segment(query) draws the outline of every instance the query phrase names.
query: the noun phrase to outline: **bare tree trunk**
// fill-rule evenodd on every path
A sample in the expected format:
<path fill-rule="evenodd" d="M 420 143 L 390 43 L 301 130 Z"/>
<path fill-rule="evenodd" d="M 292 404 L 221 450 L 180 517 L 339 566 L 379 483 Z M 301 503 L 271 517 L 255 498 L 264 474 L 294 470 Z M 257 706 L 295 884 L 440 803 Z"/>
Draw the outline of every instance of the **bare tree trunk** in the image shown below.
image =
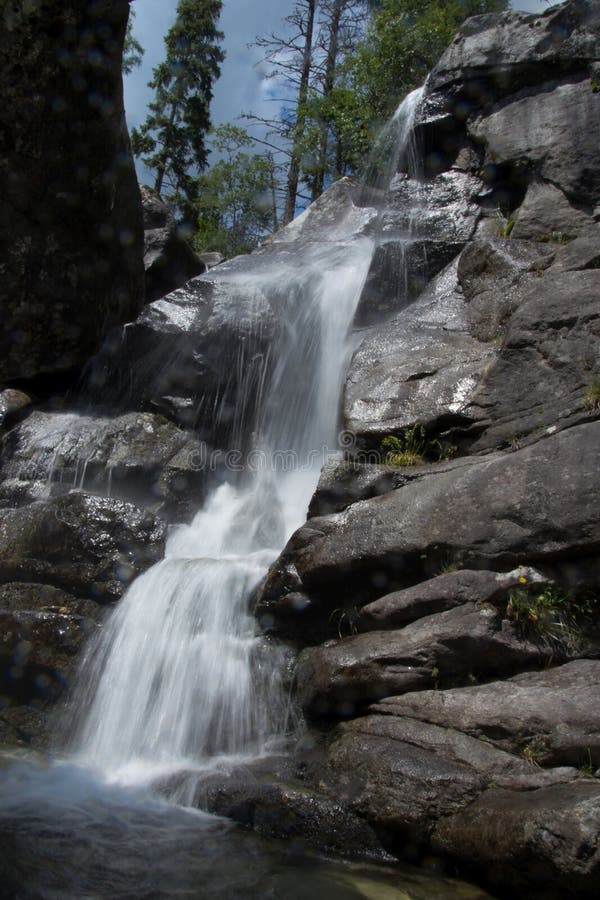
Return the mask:
<path fill-rule="evenodd" d="M 285 205 L 281 224 L 286 225 L 294 218 L 300 171 L 300 158 L 299 143 L 303 135 L 306 119 L 306 108 L 312 63 L 313 40 L 316 6 L 316 0 L 305 0 L 307 6 L 305 23 L 303 56 L 297 103 L 297 114 L 291 160 L 289 165 L 286 189 Z"/>
<path fill-rule="evenodd" d="M 323 97 L 325 101 L 334 88 L 336 66 L 339 47 L 339 34 L 341 18 L 347 0 L 334 0 L 329 27 L 329 38 L 327 48 L 325 75 L 323 83 Z M 329 131 L 327 121 L 322 121 L 320 128 L 320 136 L 318 152 L 318 165 L 312 185 L 312 200 L 317 199 L 323 192 L 326 169 Z"/>

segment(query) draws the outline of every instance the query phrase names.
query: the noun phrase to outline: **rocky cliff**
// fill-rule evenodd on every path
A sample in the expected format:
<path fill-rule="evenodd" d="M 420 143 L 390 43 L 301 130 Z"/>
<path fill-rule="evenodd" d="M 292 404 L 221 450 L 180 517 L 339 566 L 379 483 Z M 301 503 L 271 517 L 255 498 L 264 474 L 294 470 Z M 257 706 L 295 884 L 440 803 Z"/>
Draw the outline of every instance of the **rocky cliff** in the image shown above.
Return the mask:
<path fill-rule="evenodd" d="M 307 725 L 289 755 L 205 781 L 196 801 L 258 830 L 349 855 L 382 853 L 471 875 L 498 892 L 536 897 L 596 896 L 600 883 L 600 725 L 596 702 L 600 672 L 600 530 L 598 472 L 600 449 L 600 9 L 594 0 L 571 0 L 538 16 L 511 13 L 469 19 L 428 79 L 412 135 L 421 166 L 396 171 L 382 208 L 379 189 L 344 180 L 256 253 L 213 270 L 157 301 L 113 334 L 90 366 L 86 389 L 58 411 L 50 404 L 31 404 L 17 391 L 4 392 L 0 482 L 1 734 L 8 741 L 41 743 L 46 712 L 69 684 L 80 644 L 133 577 L 162 554 L 166 522 L 189 517 L 206 489 L 204 448 L 246 441 L 255 423 L 257 389 L 269 375 L 269 342 L 285 324 L 285 284 L 267 298 L 259 287 L 267 271 L 275 285 L 299 267 L 293 252 L 300 244 L 369 236 L 377 245 L 355 322 L 356 346 L 342 398 L 347 454 L 325 466 L 305 525 L 294 534 L 255 597 L 258 624 L 297 653 L 293 687 Z M 10 372 L 14 378 L 56 368 L 56 351 L 41 341 L 35 365 Z M 234 419 L 234 399 L 242 390 L 248 402 L 240 420 Z M 77 348 L 77 363 L 89 355 L 93 342 Z M 59 366 L 76 360 L 64 349 Z"/>

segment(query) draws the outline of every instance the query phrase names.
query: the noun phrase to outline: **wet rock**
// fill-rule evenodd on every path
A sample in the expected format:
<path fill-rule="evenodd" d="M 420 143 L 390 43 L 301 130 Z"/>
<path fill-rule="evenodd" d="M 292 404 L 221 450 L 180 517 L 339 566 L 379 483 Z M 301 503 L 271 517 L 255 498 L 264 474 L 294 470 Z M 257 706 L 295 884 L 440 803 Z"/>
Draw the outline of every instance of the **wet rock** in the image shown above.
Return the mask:
<path fill-rule="evenodd" d="M 427 616 L 397 631 L 382 631 L 360 634 L 303 651 L 298 661 L 297 678 L 297 695 L 304 709 L 312 715 L 346 718 L 357 714 L 366 704 L 393 694 L 421 690 L 440 684 L 465 681 L 470 677 L 481 678 L 513 673 L 524 668 L 543 665 L 555 656 L 568 658 L 574 651 L 546 639 L 543 634 L 525 633 L 491 607 L 466 604 L 438 614 Z"/>
<path fill-rule="evenodd" d="M 470 333 L 481 341 L 498 341 L 503 335 L 511 316 L 519 306 L 527 290 L 537 285 L 537 278 L 554 262 L 555 252 L 552 247 L 531 242 L 487 238 L 470 242 L 458 260 L 457 277 L 466 305 L 466 315 Z"/>
<path fill-rule="evenodd" d="M 143 184 L 140 189 L 142 201 L 144 224 L 144 247 L 145 293 L 147 303 L 152 302 L 182 286 L 190 279 L 206 271 L 207 266 L 193 250 L 187 241 L 183 239 L 177 230 L 174 215 L 157 193 Z"/>
<path fill-rule="evenodd" d="M 0 392 L 0 427 L 4 424 L 6 419 L 10 420 L 14 416 L 31 405 L 32 401 L 31 397 L 22 391 L 14 389 L 6 389 Z"/>
<path fill-rule="evenodd" d="M 72 413 L 50 413 L 35 411 L 22 423 L 11 430 L 2 443 L 0 501 L 7 505 L 15 505 L 65 493 L 74 488 L 117 497 L 149 508 L 169 519 L 188 519 L 197 508 L 204 487 L 207 461 L 199 441 L 161 416 L 145 413 L 133 413 L 114 418 L 93 417 Z"/>
<path fill-rule="evenodd" d="M 359 607 L 389 591 L 416 584 L 439 573 L 449 561 L 500 571 L 513 569 L 520 564 L 582 566 L 586 559 L 595 559 L 600 539 L 598 480 L 600 422 L 591 422 L 547 436 L 543 441 L 514 452 L 493 454 L 482 458 L 467 458 L 425 467 L 405 485 L 384 495 L 355 503 L 339 514 L 312 519 L 296 532 L 269 573 L 259 602 L 269 610 L 290 591 L 306 593 L 328 616 L 334 608 L 355 602 Z"/>
<path fill-rule="evenodd" d="M 0 579 L 4 582 L 19 582 L 47 584 L 81 597 L 104 603 L 117 600 L 134 577 L 162 557 L 165 537 L 165 525 L 153 514 L 121 501 L 74 492 L 67 495 L 46 501 L 39 501 L 20 509 L 0 510 Z"/>
<path fill-rule="evenodd" d="M 441 821 L 436 828 L 432 841 L 434 849 L 451 857 L 472 875 L 483 876 L 488 884 L 516 891 L 521 895 L 534 898 L 595 897 L 600 887 L 600 852 L 598 846 L 598 834 L 600 830 L 600 785 L 593 781 L 582 780 L 576 783 L 560 784 L 521 793 L 491 787 L 468 807 Z"/>
<path fill-rule="evenodd" d="M 47 710 L 29 706 L 11 706 L 0 709 L 0 744 L 5 748 L 30 748 L 38 750 L 42 750 L 46 748 L 50 740 L 51 728 L 50 718 Z M 8 761 L 13 764 L 14 759 Z"/>
<path fill-rule="evenodd" d="M 0 608 L 0 707 L 36 704 L 42 705 L 56 701 L 67 688 L 77 654 L 94 628 L 94 623 L 90 620 L 68 614 L 39 612 L 7 612 Z"/>
<path fill-rule="evenodd" d="M 554 248 L 556 259 L 554 266 L 554 272 L 563 271 L 579 271 L 587 269 L 600 269 L 600 226 L 596 225 L 587 230 L 585 234 L 572 241 Z"/>
<path fill-rule="evenodd" d="M 0 278 L 3 314 L 0 341 L 0 376 L 6 380 L 46 375 L 39 382 L 46 390 L 48 373 L 63 373 L 83 364 L 97 348 L 107 328 L 135 316 L 143 304 L 142 223 L 140 199 L 123 109 L 121 59 L 129 7 L 127 0 L 98 0 L 92 3 L 50 0 L 45 3 L 21 3 L 5 6 L 0 40 L 2 103 L 0 118 L 0 182 L 3 200 L 0 212 Z"/>
<path fill-rule="evenodd" d="M 252 827 L 261 834 L 307 846 L 325 852 L 334 852 L 343 856 L 369 855 L 382 856 L 381 845 L 369 825 L 355 814 L 345 805 L 298 779 L 293 762 L 288 758 L 269 757 L 235 769 L 227 773 L 218 773 L 202 778 L 195 789 L 193 803 L 217 815 L 225 816 L 242 825 Z"/>
<path fill-rule="evenodd" d="M 528 759 L 539 766 L 564 766 L 585 767 L 592 772 L 600 766 L 600 717 L 595 700 L 600 680 L 600 661 L 580 659 L 540 672 L 527 672 L 506 680 L 451 690 L 423 692 L 388 698 L 372 708 L 379 714 L 411 718 L 456 730 Z"/>
<path fill-rule="evenodd" d="M 522 587 L 524 583 L 538 586 L 547 583 L 547 579 L 531 567 L 522 566 L 510 572 L 504 573 L 466 569 L 444 573 L 432 579 L 404 590 L 386 595 L 361 608 L 357 626 L 362 630 L 376 630 L 401 627 L 423 617 L 446 611 L 467 602 L 482 604 L 493 603 L 507 594 L 511 588 Z"/>
<path fill-rule="evenodd" d="M 92 599 L 77 597 L 51 585 L 22 582 L 16 582 L 0 585 L 0 610 L 7 612 L 32 612 L 84 618 L 97 622 L 101 621 L 105 613 L 105 609 Z"/>
<path fill-rule="evenodd" d="M 480 377 L 495 355 L 495 345 L 482 343 L 469 333 L 466 305 L 457 285 L 457 264 L 453 263 L 439 275 L 418 300 L 383 326 L 374 329 L 366 336 L 352 359 L 346 383 L 344 403 L 345 426 L 363 443 L 372 446 L 384 437 L 418 421 L 429 428 L 436 428 L 440 423 L 459 419 Z"/>
<path fill-rule="evenodd" d="M 308 518 L 316 517 L 340 511 L 355 502 L 385 493 L 405 483 L 408 476 L 393 466 L 341 460 L 328 462 L 322 469 L 318 485 L 309 505 Z M 373 458 L 381 458 L 376 454 Z"/>
<path fill-rule="evenodd" d="M 454 258 L 473 235 L 480 215 L 480 210 L 475 198 L 483 187 L 482 182 L 472 175 L 457 171 L 444 172 L 430 181 L 417 180 L 400 174 L 393 179 L 376 227 L 377 243 L 370 270 L 358 306 L 354 323 L 359 327 L 377 323 L 404 308 L 422 292 L 429 280 L 439 273 Z"/>

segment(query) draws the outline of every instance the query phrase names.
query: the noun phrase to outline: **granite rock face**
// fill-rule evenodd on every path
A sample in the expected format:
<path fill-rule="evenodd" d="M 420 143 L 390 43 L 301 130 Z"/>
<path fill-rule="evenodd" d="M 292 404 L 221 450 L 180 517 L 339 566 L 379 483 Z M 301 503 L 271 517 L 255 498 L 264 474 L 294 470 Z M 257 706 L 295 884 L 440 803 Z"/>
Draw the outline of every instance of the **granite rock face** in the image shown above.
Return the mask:
<path fill-rule="evenodd" d="M 121 58 L 129 7 L 127 0 L 50 0 L 44 3 L 6 3 L 0 16 L 0 78 L 3 100 L 0 116 L 0 183 L 3 200 L 0 212 L 0 278 L 3 314 L 0 332 L 0 379 L 29 379 L 79 368 L 97 348 L 108 327 L 134 317 L 143 305 L 142 218 L 140 199 L 124 116 L 122 95 Z"/>
<path fill-rule="evenodd" d="M 144 236 L 145 297 L 148 304 L 181 287 L 190 279 L 206 271 L 208 267 L 192 249 L 190 245 L 178 234 L 173 213 L 155 192 L 144 184 L 140 187 L 143 212 Z"/>

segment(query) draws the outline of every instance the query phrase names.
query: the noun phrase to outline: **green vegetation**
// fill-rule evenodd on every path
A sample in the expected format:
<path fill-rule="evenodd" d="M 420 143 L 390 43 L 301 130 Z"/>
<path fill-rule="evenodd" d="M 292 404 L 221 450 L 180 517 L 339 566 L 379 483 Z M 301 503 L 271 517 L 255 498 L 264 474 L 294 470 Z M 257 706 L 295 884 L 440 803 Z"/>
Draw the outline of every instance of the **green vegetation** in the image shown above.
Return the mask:
<path fill-rule="evenodd" d="M 593 412 L 600 409 L 600 380 L 594 379 L 586 390 L 583 403 L 585 409 L 590 412 Z"/>
<path fill-rule="evenodd" d="M 574 236 L 560 231 L 554 231 L 542 235 L 539 239 L 540 241 L 545 243 L 568 244 L 574 240 Z"/>
<path fill-rule="evenodd" d="M 424 463 L 427 444 L 425 428 L 418 422 L 408 428 L 399 436 L 389 436 L 383 439 L 381 447 L 385 453 L 384 462 L 389 465 L 401 467 L 409 467 Z"/>
<path fill-rule="evenodd" d="M 122 70 L 125 75 L 130 74 L 134 68 L 140 68 L 145 51 L 137 39 L 133 36 L 133 21 L 135 17 L 135 10 L 130 6 L 129 14 L 123 54 Z"/>
<path fill-rule="evenodd" d="M 269 155 L 256 155 L 248 152 L 255 144 L 246 131 L 231 125 L 225 125 L 215 129 L 211 144 L 221 157 L 207 173 L 200 176 L 198 181 L 199 195 L 196 207 L 198 211 L 197 230 L 194 239 L 194 247 L 200 251 L 218 251 L 229 257 L 252 250 L 263 235 L 277 227 L 277 210 L 275 194 L 275 178 L 273 158 Z"/>
<path fill-rule="evenodd" d="M 215 27 L 222 7 L 221 0 L 179 0 L 175 22 L 165 37 L 166 59 L 153 70 L 153 78 L 149 85 L 155 92 L 154 101 L 149 105 L 150 113 L 140 128 L 132 130 L 132 146 L 134 152 L 155 175 L 154 189 L 161 195 L 166 188 L 166 197 L 173 202 L 188 221 L 195 222 L 194 205 L 198 197 L 197 174 L 206 168 L 208 154 L 205 139 L 210 127 L 210 106 L 213 82 L 218 78 L 224 55 L 219 45 L 223 35 Z"/>
<path fill-rule="evenodd" d="M 515 221 L 509 214 L 505 214 L 499 207 L 496 212 L 496 235 L 501 238 L 507 239 L 510 238 L 512 231 L 515 225 Z"/>
<path fill-rule="evenodd" d="M 345 637 L 353 635 L 358 632 L 358 620 L 360 612 L 357 606 L 348 608 L 340 607 L 333 610 L 329 617 L 329 622 L 336 621 L 338 636 L 341 640 Z"/>
<path fill-rule="evenodd" d="M 508 618 L 515 622 L 519 627 L 536 633 L 551 643 L 569 647 L 579 644 L 581 640 L 581 622 L 597 609 L 597 599 L 594 595 L 576 596 L 562 591 L 552 583 L 540 590 L 528 585 L 525 576 L 520 580 L 523 586 L 510 591 L 506 611 Z"/>

